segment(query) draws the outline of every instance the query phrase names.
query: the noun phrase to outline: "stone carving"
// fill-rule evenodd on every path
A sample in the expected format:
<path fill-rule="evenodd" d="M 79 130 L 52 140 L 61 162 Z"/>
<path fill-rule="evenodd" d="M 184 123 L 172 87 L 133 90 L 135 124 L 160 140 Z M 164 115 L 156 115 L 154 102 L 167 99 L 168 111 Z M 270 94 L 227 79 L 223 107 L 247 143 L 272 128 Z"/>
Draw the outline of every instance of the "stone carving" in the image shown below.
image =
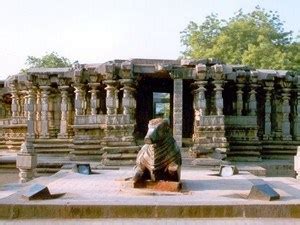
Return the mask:
<path fill-rule="evenodd" d="M 166 181 L 180 181 L 181 163 L 182 163 L 180 150 L 175 141 L 172 134 L 168 121 L 161 118 L 149 120 L 148 131 L 145 137 L 145 144 L 142 148 L 138 154 L 136 162 L 135 173 L 133 179 L 134 183 L 150 179 L 153 181 L 165 180 Z"/>

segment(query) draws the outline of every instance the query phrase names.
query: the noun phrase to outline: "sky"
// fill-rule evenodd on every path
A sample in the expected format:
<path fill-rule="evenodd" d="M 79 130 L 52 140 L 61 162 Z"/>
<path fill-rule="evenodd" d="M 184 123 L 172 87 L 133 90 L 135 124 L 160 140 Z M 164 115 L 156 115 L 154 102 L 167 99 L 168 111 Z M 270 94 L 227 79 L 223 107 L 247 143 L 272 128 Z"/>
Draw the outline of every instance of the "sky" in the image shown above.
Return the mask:
<path fill-rule="evenodd" d="M 258 5 L 267 10 L 278 11 L 281 20 L 285 21 L 285 30 L 293 30 L 296 34 L 300 34 L 300 0 L 170 0 L 0 0 L 0 79 L 4 79 L 9 75 L 17 74 L 24 67 L 28 55 L 40 57 L 55 50 L 59 55 L 69 58 L 73 62 L 77 60 L 81 63 L 100 63 L 115 59 L 145 58 L 166 59 L 175 59 L 179 57 L 184 49 L 180 42 L 180 32 L 184 30 L 190 21 L 200 23 L 204 21 L 205 17 L 216 12 L 220 18 L 227 19 L 240 9 L 246 12 L 252 11 Z"/>

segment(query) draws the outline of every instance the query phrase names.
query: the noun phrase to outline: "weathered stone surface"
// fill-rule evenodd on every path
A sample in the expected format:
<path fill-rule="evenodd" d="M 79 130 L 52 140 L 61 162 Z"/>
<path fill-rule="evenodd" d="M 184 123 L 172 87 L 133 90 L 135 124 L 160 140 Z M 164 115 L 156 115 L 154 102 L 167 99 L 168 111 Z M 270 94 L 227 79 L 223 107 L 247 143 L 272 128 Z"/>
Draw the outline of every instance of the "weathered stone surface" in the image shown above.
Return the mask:
<path fill-rule="evenodd" d="M 271 187 L 267 184 L 261 184 L 259 185 L 255 185 L 252 187 L 250 192 L 248 196 L 248 199 L 253 199 L 269 201 L 276 200 L 280 199 L 280 195 Z"/>
<path fill-rule="evenodd" d="M 253 185 L 252 181 L 258 178 L 246 172 L 225 179 L 218 176 L 212 176 L 212 171 L 203 169 L 199 170 L 188 168 L 182 171 L 183 188 L 181 192 L 164 192 L 151 189 L 134 189 L 127 186 L 128 181 L 124 181 L 124 177 L 129 177 L 133 174 L 130 168 L 117 170 L 101 170 L 101 173 L 90 176 L 86 176 L 76 173 L 65 172 L 44 179 L 51 193 L 67 192 L 67 194 L 58 199 L 50 199 L 46 201 L 24 201 L 20 195 L 24 188 L 16 189 L 8 185 L 6 189 L 12 191 L 9 196 L 4 194 L 6 190 L 1 187 L 0 196 L 0 219 L 11 219 L 44 219 L 49 218 L 53 219 L 64 218 L 82 219 L 91 218 L 97 219 L 102 218 L 157 218 L 207 218 L 224 218 L 228 217 L 243 218 L 300 218 L 299 208 L 300 204 L 299 182 L 294 178 L 271 177 L 264 177 L 260 179 L 271 184 L 276 190 L 280 190 L 282 201 L 255 201 L 245 198 Z"/>
<path fill-rule="evenodd" d="M 140 182 L 133 182 L 133 188 L 141 188 L 152 189 L 158 191 L 165 191 L 174 192 L 178 192 L 180 191 L 182 187 L 182 183 L 180 182 L 162 181 L 144 181 Z"/>

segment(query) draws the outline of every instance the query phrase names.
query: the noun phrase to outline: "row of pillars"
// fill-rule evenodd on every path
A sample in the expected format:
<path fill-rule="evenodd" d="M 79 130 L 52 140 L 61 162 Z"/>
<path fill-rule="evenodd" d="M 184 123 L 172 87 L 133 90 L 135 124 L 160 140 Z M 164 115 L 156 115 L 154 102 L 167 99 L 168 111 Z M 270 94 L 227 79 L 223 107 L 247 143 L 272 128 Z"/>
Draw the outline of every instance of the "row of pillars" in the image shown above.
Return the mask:
<path fill-rule="evenodd" d="M 107 115 L 112 115 L 117 114 L 119 106 L 120 106 L 119 101 L 118 95 L 119 91 L 118 86 L 121 84 L 123 87 L 119 90 L 123 91 L 122 101 L 123 113 L 125 115 L 133 115 L 136 107 L 136 101 L 134 97 L 135 89 L 133 80 L 129 79 L 123 79 L 119 80 L 104 80 L 103 83 L 107 86 L 105 87 L 106 93 L 106 100 L 105 98 L 106 103 Z M 75 84 L 75 116 L 83 115 L 85 102 L 84 97 L 83 84 Z M 90 103 L 91 101 L 91 115 L 97 115 L 97 109 L 100 104 L 100 99 L 97 98 L 98 87 L 100 86 L 100 83 L 89 83 L 91 96 Z"/>
<path fill-rule="evenodd" d="M 196 115 L 196 119 L 197 117 L 198 116 L 205 116 L 206 106 L 207 105 L 206 100 L 205 93 L 206 89 L 205 86 L 207 83 L 207 81 L 195 81 L 194 83 L 196 86 L 197 87 L 194 92 L 194 108 L 199 115 Z M 222 94 L 224 81 L 220 80 L 215 80 L 217 81 L 213 81 L 213 83 L 215 86 L 214 90 L 215 92 L 215 100 L 216 114 L 219 116 L 223 115 L 223 99 Z"/>
<path fill-rule="evenodd" d="M 281 95 L 282 99 L 282 104 L 278 105 L 272 104 L 272 92 L 274 88 L 274 82 L 266 82 L 266 86 L 264 87 L 266 95 L 265 100 L 265 113 L 264 136 L 264 140 L 272 140 L 274 137 L 275 139 L 279 136 L 283 140 L 292 140 L 290 120 L 290 116 L 291 110 L 292 105 L 290 103 L 291 89 L 288 87 L 283 87 Z M 272 123 L 271 116 L 274 111 L 277 117 L 276 111 L 282 111 L 282 117 L 281 124 L 275 128 L 277 129 L 272 131 Z M 297 110 L 296 117 L 296 121 L 299 120 L 300 112 L 300 97 L 298 92 Z M 300 132 L 298 129 L 294 129 L 294 133 L 296 140 L 300 140 L 299 136 Z M 275 101 L 275 97 L 274 95 L 273 101 Z M 282 109 L 278 109 L 279 106 Z"/>
<path fill-rule="evenodd" d="M 16 87 L 12 84 L 11 88 L 12 98 L 11 110 L 12 112 L 12 117 L 28 117 L 29 107 L 33 107 L 36 112 L 35 120 L 40 121 L 40 127 L 37 128 L 40 138 L 50 138 L 49 129 L 53 124 L 53 115 L 48 111 L 53 110 L 50 105 L 51 101 L 50 95 L 51 91 L 51 87 L 48 85 L 43 85 L 39 87 L 39 90 L 35 89 L 28 89 L 28 91 L 22 91 L 20 96 Z M 131 79 L 122 79 L 120 80 L 106 80 L 102 82 L 107 86 L 105 87 L 106 93 L 106 106 L 108 115 L 112 115 L 117 114 L 119 106 L 118 92 L 119 92 L 118 88 L 121 84 L 123 87 L 119 90 L 123 91 L 122 101 L 123 115 L 130 115 L 131 119 L 134 120 L 134 116 L 136 105 L 136 101 L 134 97 L 135 89 L 134 81 Z M 58 87 L 61 94 L 61 104 L 60 130 L 57 138 L 68 138 L 68 128 L 70 109 L 71 104 L 68 90 L 70 86 L 64 85 Z M 83 84 L 74 84 L 75 91 L 75 116 L 84 115 L 85 100 Z M 91 115 L 97 115 L 97 110 L 100 104 L 100 100 L 97 96 L 98 90 L 100 83 L 89 83 L 91 97 L 90 101 Z M 29 91 L 33 92 L 36 96 L 34 102 L 29 101 Z"/>
<path fill-rule="evenodd" d="M 282 140 L 292 140 L 290 119 L 291 107 L 294 107 L 290 103 L 291 89 L 287 86 L 283 86 L 281 95 L 282 97 L 282 104 L 278 106 L 278 105 L 271 104 L 271 100 L 274 87 L 274 82 L 267 82 L 264 88 L 265 92 L 265 108 L 264 131 L 264 140 L 272 140 L 274 135 L 274 131 L 272 129 L 271 112 L 272 114 L 275 109 L 271 107 L 281 107 L 280 111 L 282 112 L 282 121 L 279 128 L 277 128 L 281 134 L 279 135 Z M 201 116 L 205 116 L 207 102 L 206 104 L 206 100 L 205 93 L 206 89 L 207 81 L 196 81 L 194 83 L 197 87 L 194 92 L 194 107 L 196 111 L 196 119 Z M 220 80 L 213 81 L 215 94 L 215 98 L 216 115 L 223 115 L 223 101 L 222 94 L 224 81 Z M 249 108 L 248 116 L 257 116 L 257 102 L 256 98 L 257 93 L 256 88 L 259 86 L 255 83 L 250 83 L 249 100 L 248 104 Z M 237 89 L 236 94 L 237 98 L 236 107 L 236 115 L 241 116 L 245 105 L 243 101 L 243 94 L 244 83 L 236 83 Z M 300 140 L 300 93 L 298 93 L 296 111 L 297 111 L 295 120 L 294 129 L 294 135 L 296 136 L 296 140 Z"/>

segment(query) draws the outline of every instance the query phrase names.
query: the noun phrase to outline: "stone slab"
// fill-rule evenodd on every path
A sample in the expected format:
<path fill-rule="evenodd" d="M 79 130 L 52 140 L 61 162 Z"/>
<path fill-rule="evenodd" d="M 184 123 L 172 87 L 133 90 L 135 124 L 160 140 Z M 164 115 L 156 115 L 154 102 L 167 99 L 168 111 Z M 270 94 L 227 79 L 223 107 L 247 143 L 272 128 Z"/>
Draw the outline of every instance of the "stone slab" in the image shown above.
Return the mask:
<path fill-rule="evenodd" d="M 232 176 L 238 174 L 239 172 L 236 166 L 232 165 L 221 165 L 220 167 L 219 174 L 220 176 L 225 177 Z"/>
<path fill-rule="evenodd" d="M 92 173 L 91 169 L 90 164 L 84 164 L 80 163 L 82 164 L 75 164 L 72 170 L 74 172 L 83 174 L 88 175 L 92 174 Z"/>
<path fill-rule="evenodd" d="M 269 201 L 276 200 L 280 199 L 280 195 L 271 187 L 267 184 L 261 184 L 259 185 L 255 185 L 252 187 L 250 192 L 248 196 L 248 199 L 255 199 Z"/>
<path fill-rule="evenodd" d="M 77 173 L 62 171 L 52 176 L 38 178 L 27 184 L 28 186 L 35 183 L 39 183 L 47 186 L 51 194 L 66 193 L 65 195 L 55 199 L 26 201 L 22 196 L 26 187 L 22 186 L 9 195 L 3 195 L 0 199 L 0 219 L 53 218 L 216 218 L 237 217 L 250 218 L 256 217 L 265 218 L 300 218 L 300 182 L 293 178 L 283 178 L 279 177 L 267 178 L 259 178 L 247 172 L 241 171 L 236 176 L 224 177 L 217 176 L 215 172 L 210 170 L 188 169 L 183 169 L 181 175 L 183 186 L 181 192 L 171 192 L 131 188 L 126 185 L 126 178 L 132 177 L 134 172 L 132 168 L 116 170 L 102 170 L 97 173 L 88 176 Z M 249 200 L 247 197 L 253 185 L 263 184 L 264 183 L 270 184 L 281 197 L 279 201 Z M 0 195 L 7 190 L 0 187 Z"/>
<path fill-rule="evenodd" d="M 29 189 L 21 196 L 24 198 L 28 200 L 48 199 L 52 198 L 48 188 L 44 185 L 38 184 L 34 184 L 29 187 Z"/>

